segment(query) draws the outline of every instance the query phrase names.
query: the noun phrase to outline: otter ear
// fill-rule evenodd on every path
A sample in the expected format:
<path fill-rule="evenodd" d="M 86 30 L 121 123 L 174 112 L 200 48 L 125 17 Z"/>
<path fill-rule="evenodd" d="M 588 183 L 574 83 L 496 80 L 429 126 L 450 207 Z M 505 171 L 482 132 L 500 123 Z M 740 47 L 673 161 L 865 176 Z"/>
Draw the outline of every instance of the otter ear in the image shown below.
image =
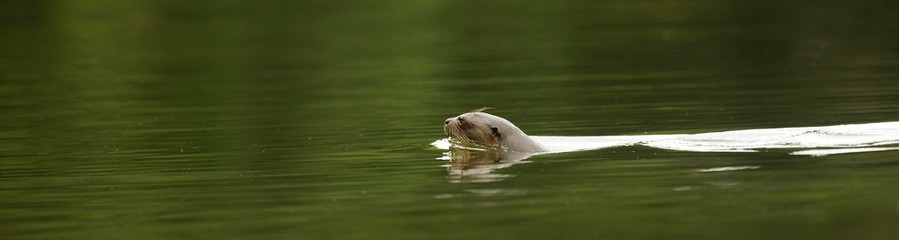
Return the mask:
<path fill-rule="evenodd" d="M 495 126 L 491 126 L 493 127 L 490 127 L 492 133 L 493 143 L 497 145 L 496 147 L 502 148 L 501 139 L 502 141 L 501 135 L 499 131 L 499 128 Z"/>
<path fill-rule="evenodd" d="M 493 137 L 497 138 L 500 137 L 500 133 L 498 127 L 493 126 L 492 128 L 491 126 L 491 129 Z"/>

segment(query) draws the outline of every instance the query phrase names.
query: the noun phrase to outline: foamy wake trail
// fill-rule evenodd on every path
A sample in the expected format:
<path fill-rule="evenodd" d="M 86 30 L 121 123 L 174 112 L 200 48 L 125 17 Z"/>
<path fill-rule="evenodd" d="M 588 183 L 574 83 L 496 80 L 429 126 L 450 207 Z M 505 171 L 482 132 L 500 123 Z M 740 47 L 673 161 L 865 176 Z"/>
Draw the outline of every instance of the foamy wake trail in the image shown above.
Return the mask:
<path fill-rule="evenodd" d="M 752 152 L 761 149 L 815 149 L 796 151 L 791 154 L 800 155 L 813 155 L 817 156 L 846 153 L 878 151 L 895 150 L 899 147 L 882 147 L 889 145 L 899 144 L 899 122 L 884 122 L 878 123 L 839 125 L 833 126 L 756 129 L 682 135 L 646 135 L 595 137 L 563 137 L 537 136 L 533 138 L 556 152 L 561 152 L 596 149 L 620 146 L 637 145 L 674 150 L 700 152 Z"/>

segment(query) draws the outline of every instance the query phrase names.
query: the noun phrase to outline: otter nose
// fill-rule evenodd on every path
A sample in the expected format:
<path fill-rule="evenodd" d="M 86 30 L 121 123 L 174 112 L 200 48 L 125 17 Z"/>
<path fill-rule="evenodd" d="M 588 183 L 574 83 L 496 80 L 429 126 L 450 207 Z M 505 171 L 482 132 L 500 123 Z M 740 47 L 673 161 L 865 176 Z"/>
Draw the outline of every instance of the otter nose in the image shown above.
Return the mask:
<path fill-rule="evenodd" d="M 453 118 L 449 118 L 445 120 L 445 125 L 448 125 L 451 121 Z"/>

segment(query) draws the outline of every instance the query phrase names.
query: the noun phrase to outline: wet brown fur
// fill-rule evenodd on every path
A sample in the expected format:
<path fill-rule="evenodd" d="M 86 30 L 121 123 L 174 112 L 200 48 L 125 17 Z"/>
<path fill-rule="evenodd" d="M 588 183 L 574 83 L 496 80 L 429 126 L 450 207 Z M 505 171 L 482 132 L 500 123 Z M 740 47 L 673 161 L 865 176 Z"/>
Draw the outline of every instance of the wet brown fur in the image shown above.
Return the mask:
<path fill-rule="evenodd" d="M 534 141 L 512 123 L 505 119 L 485 112 L 489 108 L 483 107 L 446 120 L 444 128 L 445 132 L 449 137 L 452 142 L 465 146 L 495 150 L 499 150 L 521 152 L 544 152 L 548 150 L 545 147 Z"/>

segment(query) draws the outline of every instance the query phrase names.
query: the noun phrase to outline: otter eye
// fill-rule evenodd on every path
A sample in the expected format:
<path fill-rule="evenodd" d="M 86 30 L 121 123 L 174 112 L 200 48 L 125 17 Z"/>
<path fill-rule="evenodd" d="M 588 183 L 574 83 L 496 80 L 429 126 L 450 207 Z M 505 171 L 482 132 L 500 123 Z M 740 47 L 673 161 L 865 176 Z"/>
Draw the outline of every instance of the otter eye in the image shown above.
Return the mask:
<path fill-rule="evenodd" d="M 463 122 L 465 121 L 463 117 L 458 117 L 458 119 L 457 117 L 458 121 Z"/>

